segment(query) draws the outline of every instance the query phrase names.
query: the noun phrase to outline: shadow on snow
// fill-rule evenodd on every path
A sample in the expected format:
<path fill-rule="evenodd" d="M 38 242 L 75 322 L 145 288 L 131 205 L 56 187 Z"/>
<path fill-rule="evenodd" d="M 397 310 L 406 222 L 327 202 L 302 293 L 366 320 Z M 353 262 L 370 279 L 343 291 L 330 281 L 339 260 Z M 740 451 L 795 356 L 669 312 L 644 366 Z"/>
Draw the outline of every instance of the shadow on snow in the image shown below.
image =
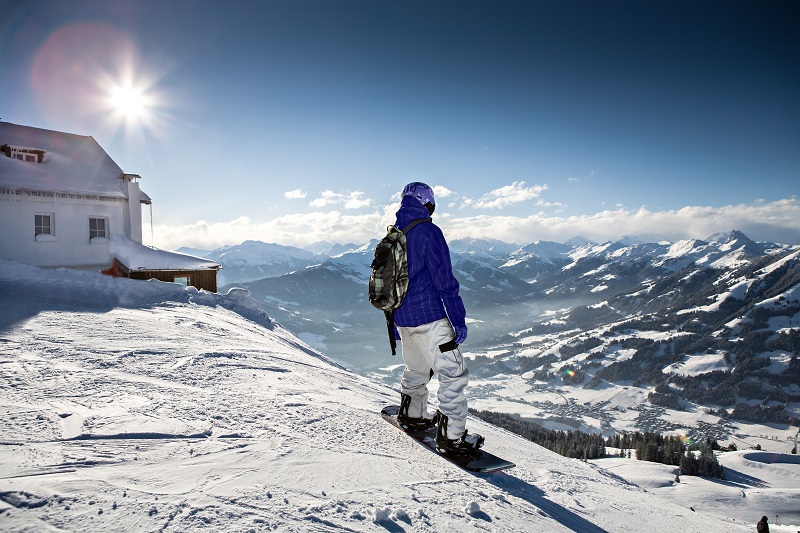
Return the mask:
<path fill-rule="evenodd" d="M 606 530 L 592 523 L 570 510 L 546 498 L 543 491 L 533 485 L 507 473 L 478 475 L 491 484 L 511 495 L 527 502 L 539 509 L 542 513 L 575 532 L 584 533 L 608 533 Z"/>

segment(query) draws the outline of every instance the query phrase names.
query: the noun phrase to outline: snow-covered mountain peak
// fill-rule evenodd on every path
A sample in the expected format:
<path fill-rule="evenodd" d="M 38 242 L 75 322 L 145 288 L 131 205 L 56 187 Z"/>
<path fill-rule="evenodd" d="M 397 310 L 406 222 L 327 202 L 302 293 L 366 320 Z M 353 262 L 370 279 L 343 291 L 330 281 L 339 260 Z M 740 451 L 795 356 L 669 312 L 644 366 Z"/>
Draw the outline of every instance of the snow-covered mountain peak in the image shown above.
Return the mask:
<path fill-rule="evenodd" d="M 224 246 L 204 253 L 195 255 L 216 261 L 222 265 L 222 269 L 218 275 L 218 283 L 220 287 L 236 283 L 241 283 L 273 276 L 277 276 L 324 261 L 328 256 L 315 253 L 299 248 L 255 240 L 247 240 L 237 245 Z M 179 249 L 183 251 L 189 249 Z"/>
<path fill-rule="evenodd" d="M 318 256 L 327 256 L 332 257 L 359 248 L 359 245 L 351 243 L 342 244 L 338 243 L 333 244 L 327 241 L 320 241 L 304 247 L 302 248 Z"/>
<path fill-rule="evenodd" d="M 519 257 L 531 254 L 550 259 L 557 257 L 564 257 L 572 248 L 569 244 L 564 244 L 551 241 L 544 241 L 538 240 L 524 246 L 512 254 L 512 258 Z"/>
<path fill-rule="evenodd" d="M 618 242 L 626 246 L 631 246 L 648 243 L 659 243 L 670 242 L 661 235 L 653 234 L 641 234 L 639 235 L 626 235 L 617 241 Z"/>
<path fill-rule="evenodd" d="M 573 249 L 568 255 L 575 261 L 583 258 L 602 255 L 612 253 L 626 246 L 619 242 L 608 241 L 600 244 L 591 243 L 587 243 Z"/>
<path fill-rule="evenodd" d="M 669 259 L 673 259 L 683 257 L 697 252 L 709 244 L 704 241 L 693 239 L 684 240 L 678 241 L 670 245 L 668 250 L 663 257 Z"/>
<path fill-rule="evenodd" d="M 728 245 L 729 247 L 733 247 L 757 244 L 753 241 L 742 232 L 738 230 L 733 230 L 729 232 L 716 233 L 710 236 L 706 240 L 706 242 L 721 245 Z"/>
<path fill-rule="evenodd" d="M 253 240 L 247 240 L 238 245 L 222 247 L 211 252 L 211 255 L 217 255 L 221 259 L 234 259 L 245 262 L 250 265 L 267 264 L 278 262 L 287 258 L 296 258 L 312 260 L 320 258 L 320 254 L 315 254 L 302 249 L 293 247 Z"/>
<path fill-rule="evenodd" d="M 348 253 L 361 253 L 366 252 L 373 253 L 377 245 L 381 241 L 378 239 L 372 239 L 371 241 L 361 246 L 351 249 Z"/>

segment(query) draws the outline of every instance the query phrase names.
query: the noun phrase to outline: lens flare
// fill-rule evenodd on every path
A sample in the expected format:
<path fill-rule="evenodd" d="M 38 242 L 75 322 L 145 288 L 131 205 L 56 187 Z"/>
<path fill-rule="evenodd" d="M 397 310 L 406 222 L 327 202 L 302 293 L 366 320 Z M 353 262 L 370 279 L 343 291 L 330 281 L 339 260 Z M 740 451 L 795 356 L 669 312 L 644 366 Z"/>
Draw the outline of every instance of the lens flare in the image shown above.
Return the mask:
<path fill-rule="evenodd" d="M 156 60 L 149 60 L 143 57 L 131 36 L 110 24 L 80 22 L 66 25 L 54 31 L 37 50 L 29 74 L 34 102 L 39 112 L 50 121 L 69 124 L 68 130 L 97 135 L 115 135 L 123 131 L 127 140 L 145 140 L 152 135 L 162 136 L 168 133 L 171 125 L 170 100 L 163 86 L 163 79 L 174 65 L 169 58 L 161 57 Z"/>

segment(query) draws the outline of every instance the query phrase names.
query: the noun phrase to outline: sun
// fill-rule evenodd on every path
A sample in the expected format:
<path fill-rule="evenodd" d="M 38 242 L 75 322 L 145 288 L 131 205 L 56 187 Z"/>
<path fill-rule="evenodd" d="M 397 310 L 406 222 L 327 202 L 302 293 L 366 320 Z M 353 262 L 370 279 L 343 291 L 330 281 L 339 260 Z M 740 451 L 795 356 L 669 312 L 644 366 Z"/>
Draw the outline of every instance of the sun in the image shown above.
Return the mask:
<path fill-rule="evenodd" d="M 125 66 L 122 60 L 120 70 L 116 72 L 101 72 L 97 77 L 96 85 L 97 91 L 94 101 L 98 104 L 97 112 L 102 116 L 108 127 L 117 132 L 123 132 L 126 136 L 135 135 L 144 138 L 153 133 L 160 135 L 169 128 L 169 100 L 164 91 L 158 85 L 164 73 L 154 72 L 150 69 L 137 69 L 132 66 Z"/>
<path fill-rule="evenodd" d="M 110 88 L 109 93 L 109 102 L 112 108 L 120 115 L 126 119 L 140 119 L 146 114 L 149 105 L 148 98 L 144 91 L 131 85 L 118 85 Z"/>

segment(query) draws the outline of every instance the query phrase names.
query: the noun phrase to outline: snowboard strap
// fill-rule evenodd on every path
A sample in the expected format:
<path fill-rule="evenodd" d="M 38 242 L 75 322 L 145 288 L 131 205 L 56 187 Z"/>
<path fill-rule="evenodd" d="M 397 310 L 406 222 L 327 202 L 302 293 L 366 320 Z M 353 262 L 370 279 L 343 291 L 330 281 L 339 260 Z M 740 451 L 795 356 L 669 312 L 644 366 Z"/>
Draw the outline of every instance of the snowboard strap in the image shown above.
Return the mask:
<path fill-rule="evenodd" d="M 395 328 L 393 318 L 393 311 L 387 311 L 384 311 L 386 319 L 387 326 L 389 339 L 392 353 L 392 357 L 396 355 L 396 341 L 394 333 Z"/>

